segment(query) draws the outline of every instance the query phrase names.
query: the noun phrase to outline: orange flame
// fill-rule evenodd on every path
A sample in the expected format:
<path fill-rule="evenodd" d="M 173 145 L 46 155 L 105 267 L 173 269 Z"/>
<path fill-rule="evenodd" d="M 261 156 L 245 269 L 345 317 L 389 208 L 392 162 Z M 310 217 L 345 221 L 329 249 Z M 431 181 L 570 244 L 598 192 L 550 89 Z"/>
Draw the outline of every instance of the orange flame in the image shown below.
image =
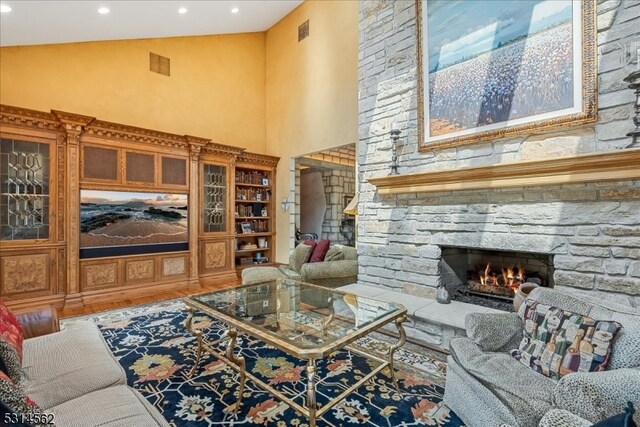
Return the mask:
<path fill-rule="evenodd" d="M 502 272 L 503 283 L 499 283 L 496 273 L 492 274 L 490 264 L 489 262 L 485 269 L 479 273 L 480 280 L 481 284 L 486 285 L 500 286 L 509 287 L 515 290 L 519 289 L 519 285 L 524 281 L 524 271 L 521 265 L 514 267 L 501 268 Z M 517 267 L 517 273 L 515 272 Z"/>

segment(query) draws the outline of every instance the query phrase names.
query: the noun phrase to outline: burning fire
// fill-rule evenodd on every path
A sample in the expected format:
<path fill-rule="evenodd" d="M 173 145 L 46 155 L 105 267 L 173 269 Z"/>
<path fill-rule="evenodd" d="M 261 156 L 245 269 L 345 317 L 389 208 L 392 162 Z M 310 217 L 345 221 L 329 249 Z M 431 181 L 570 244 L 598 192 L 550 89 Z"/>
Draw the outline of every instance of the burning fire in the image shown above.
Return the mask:
<path fill-rule="evenodd" d="M 502 268 L 502 275 L 500 276 L 496 273 L 491 271 L 491 266 L 489 262 L 484 270 L 479 273 L 481 285 L 498 286 L 509 287 L 515 291 L 519 288 L 520 284 L 524 282 L 524 271 L 521 265 L 514 267 Z"/>

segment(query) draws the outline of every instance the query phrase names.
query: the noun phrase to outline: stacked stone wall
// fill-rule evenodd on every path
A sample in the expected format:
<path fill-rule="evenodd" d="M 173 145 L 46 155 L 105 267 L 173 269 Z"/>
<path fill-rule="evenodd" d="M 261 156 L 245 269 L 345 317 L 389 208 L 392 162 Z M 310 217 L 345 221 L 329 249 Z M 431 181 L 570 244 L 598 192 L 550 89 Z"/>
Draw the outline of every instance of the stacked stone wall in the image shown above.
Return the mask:
<path fill-rule="evenodd" d="M 396 121 L 402 129 L 398 153 L 401 174 L 505 163 L 640 147 L 640 142 L 625 136 L 632 129 L 633 93 L 622 80 L 624 76 L 622 46 L 632 38 L 640 36 L 640 0 L 610 0 L 597 2 L 597 24 L 599 104 L 598 123 L 443 149 L 418 151 L 416 9 L 414 1 L 380 1 L 366 0 L 361 2 L 359 63 L 360 73 L 358 178 L 359 186 L 358 250 L 360 283 L 398 289 L 411 294 L 433 296 L 440 278 L 440 246 L 458 246 L 551 253 L 555 255 L 555 281 L 559 288 L 571 293 L 595 295 L 638 306 L 640 302 L 640 181 L 592 183 L 465 192 L 411 193 L 382 197 L 367 178 L 388 174 L 391 156 L 390 124 Z"/>
<path fill-rule="evenodd" d="M 326 170 L 322 172 L 327 206 L 324 219 L 322 226 L 322 239 L 327 239 L 337 243 L 346 244 L 347 240 L 340 232 L 340 227 L 343 220 L 348 217 L 343 213 L 346 198 L 348 203 L 355 194 L 355 172 L 343 170 Z"/>

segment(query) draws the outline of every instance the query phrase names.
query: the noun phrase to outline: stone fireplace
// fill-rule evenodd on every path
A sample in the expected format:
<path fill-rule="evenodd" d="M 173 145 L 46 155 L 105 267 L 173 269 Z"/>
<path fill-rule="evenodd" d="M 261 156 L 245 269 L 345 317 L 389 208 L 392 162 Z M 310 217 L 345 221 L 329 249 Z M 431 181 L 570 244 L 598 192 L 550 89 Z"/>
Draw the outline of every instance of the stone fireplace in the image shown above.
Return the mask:
<path fill-rule="evenodd" d="M 419 149 L 415 2 L 388 2 L 365 0 L 360 3 L 360 53 L 358 177 L 359 191 L 357 242 L 359 258 L 358 283 L 435 299 L 436 287 L 456 276 L 458 283 L 467 280 L 466 271 L 479 250 L 525 255 L 539 261 L 538 275 L 546 276 L 546 285 L 563 292 L 611 300 L 640 308 L 640 182 L 637 178 L 612 180 L 603 174 L 603 180 L 577 181 L 571 172 L 557 182 L 531 184 L 520 178 L 517 185 L 486 181 L 486 187 L 471 189 L 456 181 L 438 190 L 409 188 L 404 192 L 384 193 L 371 181 L 389 175 L 392 152 L 391 123 L 398 123 L 402 131 L 397 147 L 399 176 L 442 171 L 443 176 L 467 168 L 488 168 L 485 177 L 494 176 L 491 168 L 538 160 L 542 166 L 550 158 L 575 158 L 575 166 L 582 162 L 577 156 L 616 152 L 637 157 L 640 143 L 625 135 L 634 128 L 630 118 L 634 97 L 624 83 L 619 47 L 640 33 L 640 17 L 636 2 L 607 1 L 598 3 L 598 123 L 546 131 L 535 129 L 524 135 L 426 151 Z M 457 266 L 461 259 L 466 259 L 466 267 Z"/>
<path fill-rule="evenodd" d="M 527 282 L 546 287 L 553 287 L 553 276 L 554 270 L 553 255 L 540 253 L 502 251 L 463 247 L 446 247 L 441 247 L 440 274 L 441 281 L 447 288 L 453 300 L 509 311 L 513 309 L 513 298 L 520 284 Z"/>

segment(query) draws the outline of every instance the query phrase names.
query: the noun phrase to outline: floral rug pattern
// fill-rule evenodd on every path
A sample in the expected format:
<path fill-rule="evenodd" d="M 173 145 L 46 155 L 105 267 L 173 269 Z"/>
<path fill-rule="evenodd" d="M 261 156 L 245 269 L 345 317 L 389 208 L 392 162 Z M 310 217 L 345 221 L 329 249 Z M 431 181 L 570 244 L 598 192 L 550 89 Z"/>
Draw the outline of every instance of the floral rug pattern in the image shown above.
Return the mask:
<path fill-rule="evenodd" d="M 195 360 L 196 340 L 184 327 L 187 312 L 181 302 L 176 301 L 148 307 L 84 317 L 97 323 L 109 347 L 127 374 L 128 384 L 137 390 L 154 405 L 173 426 L 285 426 L 308 427 L 308 419 L 247 379 L 241 406 L 236 413 L 236 396 L 239 375 L 236 371 L 205 352 L 195 375 L 189 379 L 187 375 Z M 433 380 L 434 375 L 444 375 L 445 364 L 402 349 L 397 353 L 396 372 L 402 395 L 397 394 L 384 370 L 318 419 L 318 426 L 416 426 L 459 427 L 463 425 L 460 419 L 442 403 L 444 389 Z M 237 345 L 246 361 L 248 371 L 306 407 L 306 390 L 305 361 L 296 359 L 258 340 L 240 335 Z M 322 406 L 372 370 L 378 364 L 348 351 L 339 351 L 318 363 L 317 401 Z M 212 341 L 224 335 L 225 325 L 205 315 L 195 315 L 193 324 Z M 384 341 L 369 337 L 359 341 L 358 345 L 370 352 L 384 351 L 387 345 Z"/>

